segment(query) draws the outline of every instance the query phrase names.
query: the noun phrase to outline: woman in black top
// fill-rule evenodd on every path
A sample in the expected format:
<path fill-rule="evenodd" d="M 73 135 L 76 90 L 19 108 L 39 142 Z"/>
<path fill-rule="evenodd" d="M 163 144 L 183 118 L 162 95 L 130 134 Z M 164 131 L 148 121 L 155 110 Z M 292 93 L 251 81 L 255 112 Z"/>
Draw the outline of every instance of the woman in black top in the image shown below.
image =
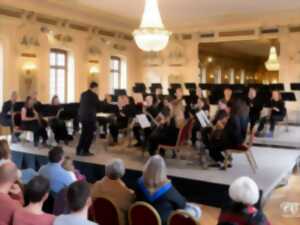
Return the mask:
<path fill-rule="evenodd" d="M 225 121 L 225 125 L 223 122 L 223 119 L 218 121 L 215 128 L 218 128 L 218 135 L 212 135 L 209 140 L 208 148 L 210 153 L 210 156 L 217 162 L 220 169 L 224 169 L 224 157 L 222 153 L 224 150 L 231 148 L 235 149 L 244 148 L 243 144 L 246 138 L 249 118 L 249 108 L 246 103 L 246 102 L 241 99 L 237 99 L 232 101 L 229 119 L 226 123 L 226 117 L 224 117 Z"/>
<path fill-rule="evenodd" d="M 34 136 L 34 146 L 38 147 L 39 142 L 41 136 L 42 137 L 44 146 L 46 143 L 48 138 L 47 133 L 45 127 L 40 123 L 42 123 L 41 119 L 36 111 L 33 107 L 34 102 L 33 101 L 32 97 L 28 96 L 26 99 L 25 106 L 22 108 L 21 113 L 21 126 L 23 130 L 28 130 L 33 132 Z"/>
<path fill-rule="evenodd" d="M 186 201 L 184 197 L 178 192 L 167 177 L 166 170 L 166 166 L 164 161 L 162 157 L 157 155 L 150 158 L 146 164 L 145 168 L 143 172 L 143 176 L 138 179 L 135 190 L 136 196 L 136 201 L 144 201 L 152 205 L 156 209 L 160 216 L 162 221 L 162 225 L 166 225 L 169 217 L 172 212 L 178 209 L 185 209 L 186 205 Z"/>
<path fill-rule="evenodd" d="M 260 122 L 257 132 L 256 136 L 261 136 L 261 132 L 263 131 L 265 125 L 269 120 L 270 122 L 270 131 L 267 135 L 267 137 L 273 137 L 273 133 L 275 129 L 276 123 L 283 120 L 286 115 L 286 111 L 285 104 L 279 91 L 273 91 L 270 105 L 270 112 L 269 116 L 263 117 Z"/>

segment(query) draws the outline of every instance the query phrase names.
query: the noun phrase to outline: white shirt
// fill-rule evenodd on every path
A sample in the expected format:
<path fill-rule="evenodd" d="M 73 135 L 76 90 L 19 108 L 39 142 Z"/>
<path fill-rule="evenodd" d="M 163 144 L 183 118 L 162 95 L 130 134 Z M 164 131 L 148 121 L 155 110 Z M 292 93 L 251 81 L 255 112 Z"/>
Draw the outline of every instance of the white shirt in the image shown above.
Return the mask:
<path fill-rule="evenodd" d="M 56 218 L 53 225 L 97 225 L 97 224 L 86 219 L 78 215 L 70 214 L 68 215 L 61 215 L 57 217 Z"/>

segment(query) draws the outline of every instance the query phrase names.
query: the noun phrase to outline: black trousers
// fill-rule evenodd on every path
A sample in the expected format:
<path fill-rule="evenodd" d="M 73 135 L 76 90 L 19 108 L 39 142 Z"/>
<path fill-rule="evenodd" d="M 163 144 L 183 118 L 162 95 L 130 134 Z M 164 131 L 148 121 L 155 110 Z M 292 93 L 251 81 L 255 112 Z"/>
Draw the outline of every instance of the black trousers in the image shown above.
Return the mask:
<path fill-rule="evenodd" d="M 224 162 L 224 158 L 223 154 L 222 154 L 224 150 L 228 149 L 230 145 L 228 143 L 223 137 L 214 131 L 213 130 L 211 127 L 206 127 L 208 128 L 204 128 L 201 133 L 202 135 L 202 140 L 206 147 L 208 148 L 210 157 L 217 162 Z"/>
<path fill-rule="evenodd" d="M 284 117 L 285 116 L 279 115 L 272 115 L 269 117 L 265 117 L 261 118 L 260 123 L 258 129 L 259 132 L 263 130 L 265 125 L 269 120 L 270 123 L 270 130 L 272 133 L 275 129 L 276 123 L 282 121 L 283 121 Z"/>
<path fill-rule="evenodd" d="M 193 126 L 192 130 L 191 141 L 192 139 L 192 144 L 195 145 L 197 140 L 197 134 L 200 130 L 201 131 L 202 128 L 200 123 L 197 121 L 196 121 Z"/>
<path fill-rule="evenodd" d="M 259 120 L 260 116 L 255 114 L 249 114 L 250 131 L 251 130 L 252 131 L 254 127 Z"/>
<path fill-rule="evenodd" d="M 146 145 L 144 144 L 148 143 L 149 137 L 151 135 L 152 129 L 151 127 L 143 129 L 141 128 L 139 124 L 138 124 L 133 127 L 133 133 L 135 138 L 139 144 Z M 145 140 L 142 140 L 142 136 L 143 138 Z"/>
<path fill-rule="evenodd" d="M 5 127 L 10 127 L 10 130 L 12 134 L 13 132 L 13 126 L 11 117 L 1 116 L 0 117 L 0 124 Z"/>
<path fill-rule="evenodd" d="M 32 131 L 34 136 L 34 143 L 36 146 L 39 142 L 41 137 L 43 140 L 43 142 L 46 142 L 48 138 L 48 137 L 47 133 L 46 128 L 43 124 L 41 125 L 38 120 L 34 120 L 32 121 L 23 121 L 21 125 L 21 128 L 24 130 L 28 131 Z"/>
<path fill-rule="evenodd" d="M 83 121 L 81 122 L 82 126 L 81 134 L 80 139 L 77 148 L 77 154 L 88 153 L 94 137 L 94 134 L 96 130 L 96 121 Z"/>
<path fill-rule="evenodd" d="M 54 134 L 55 139 L 58 144 L 60 140 L 65 141 L 70 140 L 70 136 L 68 134 L 66 125 L 64 121 L 56 118 L 55 118 L 49 121 L 50 126 Z"/>
<path fill-rule="evenodd" d="M 166 145 L 175 145 L 177 140 L 177 135 L 175 135 L 173 136 L 169 134 L 167 130 L 161 127 L 157 127 L 157 128 L 153 130 L 153 131 L 149 137 L 147 148 L 150 155 L 155 155 L 159 145 L 161 144 Z M 161 154 L 164 155 L 164 151 L 161 152 Z"/>
<path fill-rule="evenodd" d="M 115 121 L 111 123 L 109 127 L 110 133 L 114 142 L 117 143 L 118 141 L 119 130 L 122 129 L 126 128 L 128 125 L 128 123 L 127 122 L 119 121 Z"/>

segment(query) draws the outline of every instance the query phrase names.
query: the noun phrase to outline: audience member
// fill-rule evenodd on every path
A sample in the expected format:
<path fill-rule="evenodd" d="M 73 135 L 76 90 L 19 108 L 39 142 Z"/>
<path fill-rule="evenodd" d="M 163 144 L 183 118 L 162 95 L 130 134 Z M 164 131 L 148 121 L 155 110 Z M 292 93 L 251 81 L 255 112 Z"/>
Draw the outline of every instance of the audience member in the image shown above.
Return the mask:
<path fill-rule="evenodd" d="M 167 170 L 164 159 L 160 155 L 155 155 L 148 160 L 146 164 L 143 172 L 143 176 L 139 179 L 137 183 L 136 190 L 137 201 L 144 201 L 150 203 L 158 212 L 161 218 L 163 225 L 167 224 L 168 218 L 172 212 L 178 209 L 185 209 L 195 217 L 199 219 L 201 215 L 201 210 L 197 207 L 191 204 L 187 204 L 185 199 L 175 188 L 167 177 Z"/>
<path fill-rule="evenodd" d="M 16 183 L 18 176 L 18 170 L 14 163 L 8 162 L 6 162 L 0 166 L 0 224 L 3 225 L 8 225 L 12 224 L 13 216 L 14 212 L 18 209 L 22 207 L 22 203 L 19 201 L 12 198 L 11 195 L 12 194 L 15 196 L 19 195 L 22 192 L 20 188 Z"/>
<path fill-rule="evenodd" d="M 259 201 L 259 190 L 256 183 L 250 178 L 246 177 L 240 177 L 232 183 L 229 189 L 229 195 L 232 201 L 232 203 L 222 209 L 221 213 L 218 220 L 218 225 L 233 224 L 246 225 L 271 225 L 262 211 L 257 209 L 254 205 Z"/>
<path fill-rule="evenodd" d="M 126 187 L 126 184 L 121 180 L 125 173 L 125 168 L 122 160 L 116 159 L 107 165 L 106 164 L 105 172 L 105 176 L 99 181 L 94 184 L 92 190 L 92 199 L 96 199 L 100 197 L 104 197 L 110 199 L 118 208 L 121 213 L 121 220 L 123 224 L 127 221 L 127 212 L 130 206 L 133 202 L 135 198 L 134 191 Z"/>
<path fill-rule="evenodd" d="M 54 216 L 43 212 L 42 209 L 44 203 L 47 199 L 49 194 L 50 186 L 48 179 L 41 176 L 35 176 L 26 186 L 25 191 L 25 195 L 29 203 L 25 208 L 21 208 L 17 209 L 14 215 L 13 220 L 13 225 L 52 225 L 54 220 Z"/>
<path fill-rule="evenodd" d="M 62 164 L 62 166 L 70 175 L 73 179 L 74 181 L 77 180 L 85 180 L 85 177 L 75 168 L 73 159 L 69 156 L 66 156 Z"/>
<path fill-rule="evenodd" d="M 97 224 L 88 220 L 88 210 L 91 205 L 92 201 L 90 195 L 90 191 L 88 183 L 87 183 L 83 181 L 77 181 L 70 185 L 68 189 L 67 194 L 67 200 L 69 208 L 71 211 L 71 213 L 67 215 L 62 215 L 57 217 L 54 222 L 54 225 L 95 225 Z"/>
<path fill-rule="evenodd" d="M 69 185 L 75 181 L 69 173 L 62 166 L 62 164 L 64 160 L 64 152 L 62 148 L 60 147 L 54 147 L 53 149 L 49 151 L 48 156 L 48 160 L 49 160 L 48 164 L 45 165 L 40 168 L 39 173 L 41 175 L 49 179 L 50 183 L 50 189 L 53 193 L 57 193 L 64 188 L 69 186 Z"/>

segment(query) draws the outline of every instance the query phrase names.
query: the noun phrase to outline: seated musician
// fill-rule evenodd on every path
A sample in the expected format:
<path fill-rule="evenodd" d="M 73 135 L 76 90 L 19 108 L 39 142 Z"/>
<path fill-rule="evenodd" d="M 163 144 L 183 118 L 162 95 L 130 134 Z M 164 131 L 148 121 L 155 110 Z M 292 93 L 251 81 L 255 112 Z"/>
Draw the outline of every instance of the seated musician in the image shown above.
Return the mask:
<path fill-rule="evenodd" d="M 45 146 L 48 138 L 46 130 L 42 123 L 41 119 L 37 112 L 33 107 L 34 102 L 33 101 L 32 97 L 28 96 L 26 99 L 25 106 L 22 108 L 21 113 L 21 128 L 24 130 L 28 130 L 33 132 L 34 140 L 34 145 L 36 148 L 39 144 L 40 138 L 44 139 L 43 140 L 43 143 Z"/>
<path fill-rule="evenodd" d="M 109 118 L 99 117 L 101 118 L 97 118 L 99 127 L 101 128 L 100 138 L 106 138 L 107 132 L 107 126 L 110 122 L 112 120 Z M 112 105 L 112 96 L 108 94 L 106 94 L 104 98 L 104 102 L 103 100 L 104 106 L 111 105 Z"/>
<path fill-rule="evenodd" d="M 257 92 L 255 88 L 250 88 L 248 94 L 247 103 L 250 109 L 249 116 L 250 127 L 251 131 L 252 131 L 254 127 L 260 118 L 260 114 L 263 107 L 261 102 L 257 96 Z"/>
<path fill-rule="evenodd" d="M 230 107 L 232 103 L 233 100 L 232 95 L 232 89 L 230 88 L 225 88 L 223 93 L 224 99 L 228 106 Z"/>
<path fill-rule="evenodd" d="M 153 96 L 153 100 L 154 106 L 158 108 L 160 111 L 163 107 L 163 103 L 164 97 L 162 93 L 162 89 L 161 88 L 157 88 L 156 87 L 155 92 Z"/>
<path fill-rule="evenodd" d="M 115 145 L 118 144 L 118 140 L 119 130 L 127 127 L 129 122 L 129 118 L 127 114 L 125 112 L 126 106 L 130 105 L 129 104 L 129 100 L 128 96 L 124 96 L 118 96 L 118 109 L 119 109 L 114 120 L 112 121 L 109 127 L 110 133 L 112 138 L 112 142 L 111 145 Z"/>
<path fill-rule="evenodd" d="M 184 116 L 184 112 L 180 110 L 174 110 L 174 108 L 173 104 L 169 102 L 169 103 L 165 102 L 165 106 L 163 110 L 159 113 L 157 117 L 157 121 L 158 125 L 157 126 L 152 132 L 149 138 L 148 145 L 148 150 L 150 155 L 152 155 L 156 154 L 157 149 L 160 144 L 167 145 L 175 145 L 178 137 L 179 129 L 183 126 L 185 121 Z M 165 153 L 164 150 L 161 150 L 160 153 L 163 157 Z M 174 155 L 172 156 L 175 156 L 175 152 Z"/>
<path fill-rule="evenodd" d="M 148 139 L 153 129 L 153 123 L 151 127 L 149 127 L 142 129 L 140 125 L 137 123 L 136 123 L 133 128 L 133 130 L 134 136 L 137 141 L 138 142 L 134 145 L 135 147 L 144 146 L 148 141 Z M 153 96 L 149 95 L 145 98 L 145 102 L 143 106 L 143 111 L 146 115 L 148 119 L 150 122 L 156 118 L 159 112 L 158 109 L 158 107 L 154 105 L 153 100 Z"/>
<path fill-rule="evenodd" d="M 262 132 L 264 129 L 265 124 L 269 121 L 270 123 L 270 128 L 269 133 L 267 133 L 266 137 L 273 137 L 273 135 L 275 128 L 277 122 L 282 121 L 283 121 L 285 117 L 287 112 L 284 101 L 283 100 L 280 92 L 278 91 L 272 91 L 272 94 L 270 106 L 270 110 L 269 115 L 266 116 L 261 119 L 260 122 L 256 135 L 257 136 L 262 136 Z"/>
<path fill-rule="evenodd" d="M 240 99 L 232 100 L 232 105 L 229 118 L 226 118 L 226 114 L 221 113 L 225 115 L 223 116 L 219 113 L 218 117 L 219 117 L 217 121 L 214 121 L 216 125 L 214 130 L 218 130 L 217 134 L 218 135 L 214 134 L 208 138 L 208 144 L 206 144 L 210 154 L 211 158 L 217 162 L 217 166 L 221 169 L 225 169 L 224 162 L 224 157 L 222 152 L 228 149 L 239 149 L 244 150 L 246 146 L 244 146 L 244 142 L 246 138 L 247 132 L 249 112 L 249 108 L 244 100 Z"/>
<path fill-rule="evenodd" d="M 33 106 L 38 113 L 40 112 L 42 104 L 41 101 L 38 100 L 38 92 L 36 91 L 34 91 L 31 96 L 33 102 Z"/>
<path fill-rule="evenodd" d="M 191 109 L 190 112 L 194 117 L 196 117 L 196 113 L 197 113 L 200 111 L 204 111 L 209 118 L 209 115 L 210 107 L 207 99 L 203 97 L 199 97 L 198 96 L 197 101 L 194 105 L 192 102 L 190 109 Z M 201 125 L 196 118 L 196 121 L 193 126 L 192 131 L 192 135 L 191 139 L 192 141 L 192 145 L 195 146 L 197 138 L 197 134 L 201 129 Z"/>
<path fill-rule="evenodd" d="M 18 133 L 14 133 L 13 120 L 13 116 L 14 110 L 15 112 L 14 106 L 17 101 L 18 96 L 16 91 L 13 91 L 11 95 L 11 99 L 5 102 L 4 103 L 2 107 L 2 111 L 0 115 L 0 124 L 5 127 L 10 127 L 10 129 L 12 136 L 12 142 L 14 143 L 19 141 L 19 135 Z"/>
<path fill-rule="evenodd" d="M 54 134 L 55 141 L 58 143 L 60 143 L 60 141 L 64 141 L 65 144 L 68 144 L 69 141 L 73 139 L 74 138 L 70 135 L 68 133 L 65 121 L 56 116 L 55 117 L 50 119 L 49 122 L 49 124 Z M 59 98 L 56 94 L 55 96 L 52 97 L 51 104 L 53 107 L 57 107 L 58 110 L 58 112 L 61 105 Z"/>

